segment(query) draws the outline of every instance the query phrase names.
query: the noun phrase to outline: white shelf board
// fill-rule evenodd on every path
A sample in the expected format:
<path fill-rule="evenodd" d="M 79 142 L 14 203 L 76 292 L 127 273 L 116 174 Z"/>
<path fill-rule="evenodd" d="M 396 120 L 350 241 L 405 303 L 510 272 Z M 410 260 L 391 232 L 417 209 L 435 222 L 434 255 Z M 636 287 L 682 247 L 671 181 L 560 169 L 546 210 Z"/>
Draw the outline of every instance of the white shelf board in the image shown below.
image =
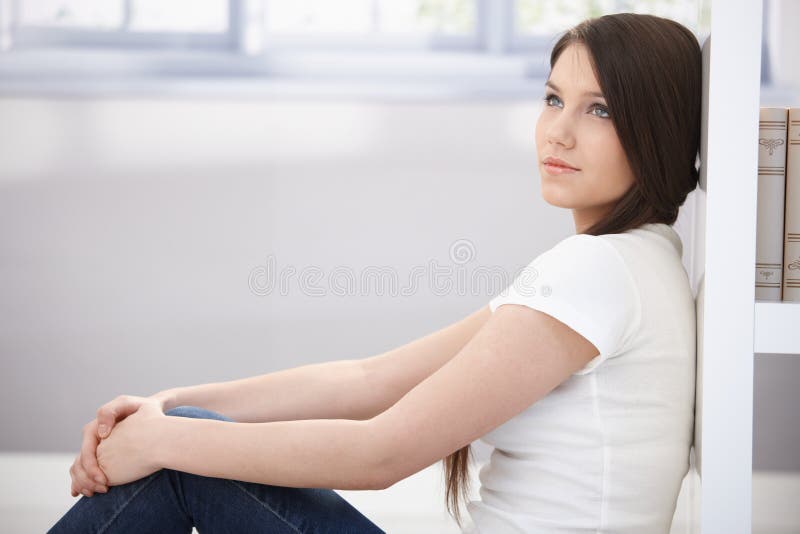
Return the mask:
<path fill-rule="evenodd" d="M 754 318 L 754 353 L 800 354 L 800 302 L 785 302 L 756 300 Z"/>

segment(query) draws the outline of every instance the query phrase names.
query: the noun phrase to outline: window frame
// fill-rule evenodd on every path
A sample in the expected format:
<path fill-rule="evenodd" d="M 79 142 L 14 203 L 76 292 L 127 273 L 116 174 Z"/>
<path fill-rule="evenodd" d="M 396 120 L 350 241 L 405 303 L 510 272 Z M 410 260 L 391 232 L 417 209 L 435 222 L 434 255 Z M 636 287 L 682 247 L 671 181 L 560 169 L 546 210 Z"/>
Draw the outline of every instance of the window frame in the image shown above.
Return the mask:
<path fill-rule="evenodd" d="M 450 98 L 457 95 L 519 97 L 527 98 L 541 91 L 541 82 L 549 70 L 549 52 L 557 36 L 520 36 L 515 27 L 516 0 L 474 0 L 476 21 L 473 35 L 393 36 L 389 35 L 337 36 L 278 35 L 267 32 L 264 24 L 248 23 L 247 10 L 269 10 L 269 0 L 228 0 L 229 27 L 225 33 L 159 32 L 127 32 L 124 28 L 114 31 L 65 28 L 18 27 L 21 0 L 0 0 L 0 8 L 12 6 L 11 49 L 0 53 L 0 94 L 36 91 L 51 94 L 98 92 L 91 84 L 99 84 L 118 92 L 136 93 L 183 90 L 166 88 L 166 83 L 186 89 L 199 85 L 225 92 L 226 86 L 238 91 L 248 83 L 254 86 L 270 83 L 290 93 L 304 80 L 319 94 L 339 91 L 330 84 L 348 85 L 350 93 L 360 93 L 352 88 L 359 83 L 378 95 L 398 93 L 398 82 L 418 96 L 435 95 Z M 247 31 L 253 32 L 256 25 L 256 48 L 245 42 Z M 115 82 L 108 82 L 108 72 L 119 74 Z M 123 0 L 129 11 L 131 0 Z M 618 8 L 625 0 L 615 0 Z M 0 15 L 0 33 L 4 18 Z"/>

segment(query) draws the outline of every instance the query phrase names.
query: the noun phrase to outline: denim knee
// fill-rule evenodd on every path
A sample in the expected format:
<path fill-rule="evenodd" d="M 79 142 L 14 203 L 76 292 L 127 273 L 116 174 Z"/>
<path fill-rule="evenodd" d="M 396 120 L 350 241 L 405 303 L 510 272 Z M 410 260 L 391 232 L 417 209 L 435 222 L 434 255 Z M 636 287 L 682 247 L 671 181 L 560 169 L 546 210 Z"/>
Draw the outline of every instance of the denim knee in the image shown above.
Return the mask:
<path fill-rule="evenodd" d="M 234 420 L 226 416 L 204 408 L 193 406 L 183 405 L 185 406 L 179 406 L 166 411 L 164 415 L 183 417 L 209 419 L 213 419 L 234 422 Z"/>

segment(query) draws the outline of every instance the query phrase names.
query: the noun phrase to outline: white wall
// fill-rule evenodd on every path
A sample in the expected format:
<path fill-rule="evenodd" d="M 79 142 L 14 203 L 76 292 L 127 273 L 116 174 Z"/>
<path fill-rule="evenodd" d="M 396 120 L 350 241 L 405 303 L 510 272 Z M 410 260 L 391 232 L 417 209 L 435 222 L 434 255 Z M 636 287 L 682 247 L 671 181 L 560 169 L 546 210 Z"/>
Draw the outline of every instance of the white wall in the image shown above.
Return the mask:
<path fill-rule="evenodd" d="M 502 287 L 466 286 L 478 267 L 493 267 L 510 282 L 515 270 L 574 230 L 570 212 L 546 204 L 540 196 L 533 135 L 539 100 L 487 102 L 409 102 L 229 99 L 2 99 L 0 103 L 0 372 L 1 450 L 78 451 L 81 428 L 100 404 L 121 393 L 144 395 L 172 386 L 233 379 L 319 361 L 370 356 L 445 326 L 485 304 Z M 333 295 L 326 279 L 338 265 L 360 277 L 372 265 L 393 274 L 407 291 L 412 270 L 431 266 L 453 270 L 438 280 L 455 286 L 434 291 L 430 272 L 406 296 L 355 284 L 368 294 Z M 287 294 L 256 295 L 247 281 L 255 268 L 265 265 L 271 254 L 278 270 L 295 267 Z M 766 439 L 770 466 L 800 468 L 790 445 Z M 759 468 L 758 442 L 785 429 L 784 403 L 770 407 L 775 427 L 757 426 L 755 467 Z M 300 270 L 316 266 L 324 278 L 316 283 L 328 296 L 309 295 L 297 285 Z M 473 252 L 466 264 L 456 264 L 450 250 L 458 242 Z M 683 236 L 689 236 L 690 212 L 683 211 L 676 227 Z M 762 358 L 756 368 L 773 365 Z"/>
<path fill-rule="evenodd" d="M 573 231 L 571 215 L 539 199 L 533 133 L 536 110 L 532 104 L 394 104 L 298 101 L 218 100 L 45 100 L 4 99 L 0 101 L 0 272 L 0 349 L 3 359 L 0 404 L 20 410 L 4 410 L 0 450 L 71 450 L 78 445 L 79 430 L 99 405 L 120 393 L 149 394 L 166 387 L 237 378 L 316 361 L 370 356 L 449 324 L 483 305 L 503 287 L 436 293 L 429 288 L 430 276 L 408 296 L 377 295 L 377 289 L 359 285 L 368 295 L 310 296 L 299 289 L 296 278 L 305 267 L 318 267 L 327 277 L 335 266 L 344 266 L 359 276 L 370 266 L 392 268 L 406 290 L 412 267 L 436 262 L 440 268 L 455 268 L 449 249 L 457 240 L 470 240 L 476 257 L 461 267 L 469 274 L 478 266 L 500 266 L 508 278 L 541 250 Z M 247 278 L 272 255 L 278 269 L 296 268 L 288 294 L 255 295 Z M 457 283 L 456 273 L 443 278 Z"/>

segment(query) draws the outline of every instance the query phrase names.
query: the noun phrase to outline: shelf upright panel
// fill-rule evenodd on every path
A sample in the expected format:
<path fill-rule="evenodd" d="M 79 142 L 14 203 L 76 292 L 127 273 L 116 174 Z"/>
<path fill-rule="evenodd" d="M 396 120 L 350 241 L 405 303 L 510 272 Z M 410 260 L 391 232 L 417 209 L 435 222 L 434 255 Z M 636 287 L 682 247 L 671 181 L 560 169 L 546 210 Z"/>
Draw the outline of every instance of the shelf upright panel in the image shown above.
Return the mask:
<path fill-rule="evenodd" d="M 705 192 L 705 240 L 703 285 L 698 314 L 698 373 L 695 440 L 697 470 L 700 476 L 700 533 L 705 534 L 751 533 L 752 524 L 752 440 L 754 337 L 754 276 L 756 224 L 758 121 L 760 86 L 762 11 L 762 0 L 711 0 L 711 34 L 704 44 L 704 90 L 701 160 L 701 187 Z"/>

